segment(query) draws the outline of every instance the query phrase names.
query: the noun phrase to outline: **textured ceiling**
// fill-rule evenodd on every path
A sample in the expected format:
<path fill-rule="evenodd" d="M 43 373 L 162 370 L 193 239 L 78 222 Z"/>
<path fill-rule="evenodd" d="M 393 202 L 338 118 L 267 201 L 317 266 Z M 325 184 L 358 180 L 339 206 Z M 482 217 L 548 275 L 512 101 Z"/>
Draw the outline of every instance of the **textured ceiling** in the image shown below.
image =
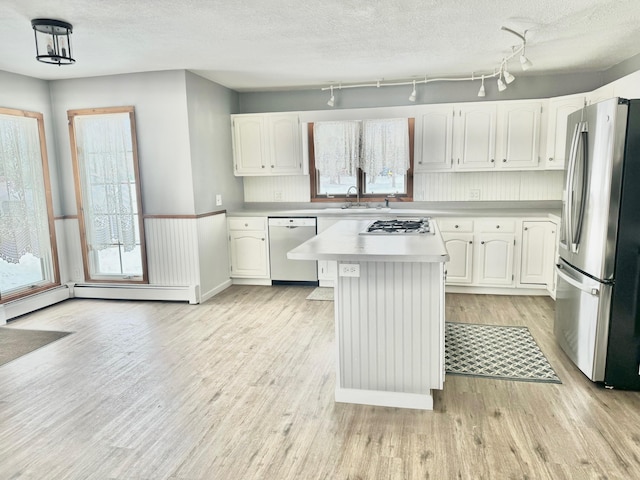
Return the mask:
<path fill-rule="evenodd" d="M 58 79 L 161 70 L 188 69 L 235 90 L 246 91 L 307 87 L 341 83 L 462 75 L 492 72 L 519 42 L 517 37 L 500 29 L 502 25 L 520 32 L 527 30 L 527 55 L 535 65 L 527 74 L 591 71 L 602 71 L 640 52 L 640 0 L 207 0 L 0 0 L 0 70 L 46 79 Z M 64 20 L 73 24 L 72 46 L 77 63 L 71 67 L 37 63 L 30 19 L 42 17 Z"/>

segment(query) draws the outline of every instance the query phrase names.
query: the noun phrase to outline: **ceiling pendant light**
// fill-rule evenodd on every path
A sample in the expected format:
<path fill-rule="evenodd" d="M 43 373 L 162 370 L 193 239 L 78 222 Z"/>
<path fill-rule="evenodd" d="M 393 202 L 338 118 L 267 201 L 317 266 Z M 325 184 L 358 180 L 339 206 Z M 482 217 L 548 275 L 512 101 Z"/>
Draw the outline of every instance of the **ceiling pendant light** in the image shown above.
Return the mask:
<path fill-rule="evenodd" d="M 31 21 L 35 36 L 36 50 L 36 58 L 39 62 L 61 65 L 68 65 L 76 62 L 72 55 L 70 34 L 72 33 L 72 25 L 66 22 L 60 20 L 46 19 L 35 19 Z"/>
<path fill-rule="evenodd" d="M 334 107 L 335 103 L 335 99 L 333 91 L 333 87 L 332 85 L 330 89 L 331 95 L 329 100 L 327 103 L 328 106 L 333 107 Z"/>
<path fill-rule="evenodd" d="M 500 73 L 497 81 L 498 89 L 499 92 L 503 92 L 507 87 L 503 80 L 502 79 L 502 70 Z"/>
<path fill-rule="evenodd" d="M 484 80 L 484 74 L 482 77 L 482 81 L 481 86 L 478 92 L 477 96 L 480 97 L 485 97 L 486 93 L 485 91 Z"/>
<path fill-rule="evenodd" d="M 416 100 L 416 83 L 414 79 L 413 84 L 413 89 L 408 99 L 410 100 L 408 101 L 415 102 Z"/>

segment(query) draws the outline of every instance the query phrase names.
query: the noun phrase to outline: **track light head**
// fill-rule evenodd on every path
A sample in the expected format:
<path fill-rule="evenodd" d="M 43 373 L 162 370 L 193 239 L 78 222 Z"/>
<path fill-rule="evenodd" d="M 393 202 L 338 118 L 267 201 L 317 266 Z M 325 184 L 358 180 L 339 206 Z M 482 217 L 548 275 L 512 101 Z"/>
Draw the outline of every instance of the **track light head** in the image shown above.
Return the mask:
<path fill-rule="evenodd" d="M 504 79 L 506 83 L 507 84 L 511 84 L 515 79 L 515 77 L 509 72 L 505 69 L 503 72 Z"/>
<path fill-rule="evenodd" d="M 485 91 L 484 80 L 484 74 L 482 77 L 482 81 L 481 86 L 478 92 L 477 96 L 480 97 L 485 97 L 486 93 Z"/>
<path fill-rule="evenodd" d="M 498 89 L 499 92 L 503 92 L 507 87 L 503 80 L 501 76 L 500 75 L 497 81 Z"/>
<path fill-rule="evenodd" d="M 413 89 L 408 99 L 410 100 L 408 101 L 415 102 L 416 100 L 416 83 L 414 79 L 413 84 Z"/>
<path fill-rule="evenodd" d="M 525 71 L 529 69 L 533 66 L 532 62 L 526 57 L 523 50 L 522 54 L 520 56 L 520 62 L 522 70 Z"/>
<path fill-rule="evenodd" d="M 330 98 L 327 103 L 328 106 L 333 107 L 334 107 L 335 103 L 335 99 L 333 91 L 333 86 L 331 86 L 330 89 L 331 94 Z"/>

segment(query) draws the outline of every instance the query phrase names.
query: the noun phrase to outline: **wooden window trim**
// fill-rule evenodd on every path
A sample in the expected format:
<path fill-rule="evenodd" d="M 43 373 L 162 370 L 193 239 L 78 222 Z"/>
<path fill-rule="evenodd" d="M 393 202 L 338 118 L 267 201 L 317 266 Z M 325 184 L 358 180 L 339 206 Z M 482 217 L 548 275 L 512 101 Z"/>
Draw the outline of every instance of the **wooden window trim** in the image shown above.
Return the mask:
<path fill-rule="evenodd" d="M 361 202 L 382 202 L 386 200 L 397 202 L 413 202 L 413 190 L 414 144 L 415 118 L 408 118 L 409 146 L 410 165 L 406 173 L 406 193 L 393 195 L 394 196 L 375 194 L 370 194 L 364 193 L 364 187 L 366 179 L 366 173 L 358 167 L 357 178 L 357 186 Z M 315 165 L 315 160 L 314 137 L 313 131 L 314 123 L 308 123 L 307 128 L 309 155 L 309 162 L 310 184 L 311 202 L 333 202 L 345 200 L 354 196 L 336 195 L 329 196 L 322 194 L 318 194 L 318 172 Z"/>
<path fill-rule="evenodd" d="M 144 224 L 144 217 L 140 182 L 137 136 L 135 121 L 135 114 L 133 105 L 123 107 L 109 107 L 71 110 L 67 111 L 68 119 L 68 124 L 71 146 L 71 152 L 74 174 L 77 212 L 80 234 L 84 274 L 84 278 L 88 281 L 103 283 L 134 284 L 148 284 L 148 270 Z M 140 235 L 140 246 L 142 266 L 142 278 L 135 279 L 113 276 L 116 278 L 106 278 L 102 276 L 92 277 L 89 268 L 89 255 L 85 225 L 85 220 L 82 199 L 83 199 L 74 125 L 74 117 L 79 116 L 115 114 L 128 113 L 130 122 L 132 141 L 133 166 L 136 180 L 136 193 L 138 209 L 138 224 Z"/>
<path fill-rule="evenodd" d="M 60 271 L 56 237 L 55 232 L 55 224 L 50 177 L 49 164 L 46 143 L 43 114 L 39 112 L 34 112 L 8 108 L 0 107 L 0 114 L 26 117 L 36 119 L 40 145 L 42 169 L 49 234 L 53 272 L 53 278 L 51 282 L 41 284 L 35 287 L 26 289 L 22 289 L 15 293 L 0 297 L 0 304 L 52 289 L 60 286 Z"/>

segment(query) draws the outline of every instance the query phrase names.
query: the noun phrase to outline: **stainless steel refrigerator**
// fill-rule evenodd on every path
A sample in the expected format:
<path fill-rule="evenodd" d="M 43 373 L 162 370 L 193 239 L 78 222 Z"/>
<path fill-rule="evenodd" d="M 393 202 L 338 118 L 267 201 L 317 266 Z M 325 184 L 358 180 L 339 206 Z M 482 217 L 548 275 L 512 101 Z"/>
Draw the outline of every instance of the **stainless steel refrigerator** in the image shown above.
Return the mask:
<path fill-rule="evenodd" d="M 567 143 L 568 160 L 565 168 L 562 217 L 559 244 L 559 257 L 556 269 L 558 275 L 554 332 L 559 345 L 583 373 L 591 380 L 614 388 L 640 390 L 640 179 L 640 100 L 613 98 L 581 109 L 568 116 Z"/>

